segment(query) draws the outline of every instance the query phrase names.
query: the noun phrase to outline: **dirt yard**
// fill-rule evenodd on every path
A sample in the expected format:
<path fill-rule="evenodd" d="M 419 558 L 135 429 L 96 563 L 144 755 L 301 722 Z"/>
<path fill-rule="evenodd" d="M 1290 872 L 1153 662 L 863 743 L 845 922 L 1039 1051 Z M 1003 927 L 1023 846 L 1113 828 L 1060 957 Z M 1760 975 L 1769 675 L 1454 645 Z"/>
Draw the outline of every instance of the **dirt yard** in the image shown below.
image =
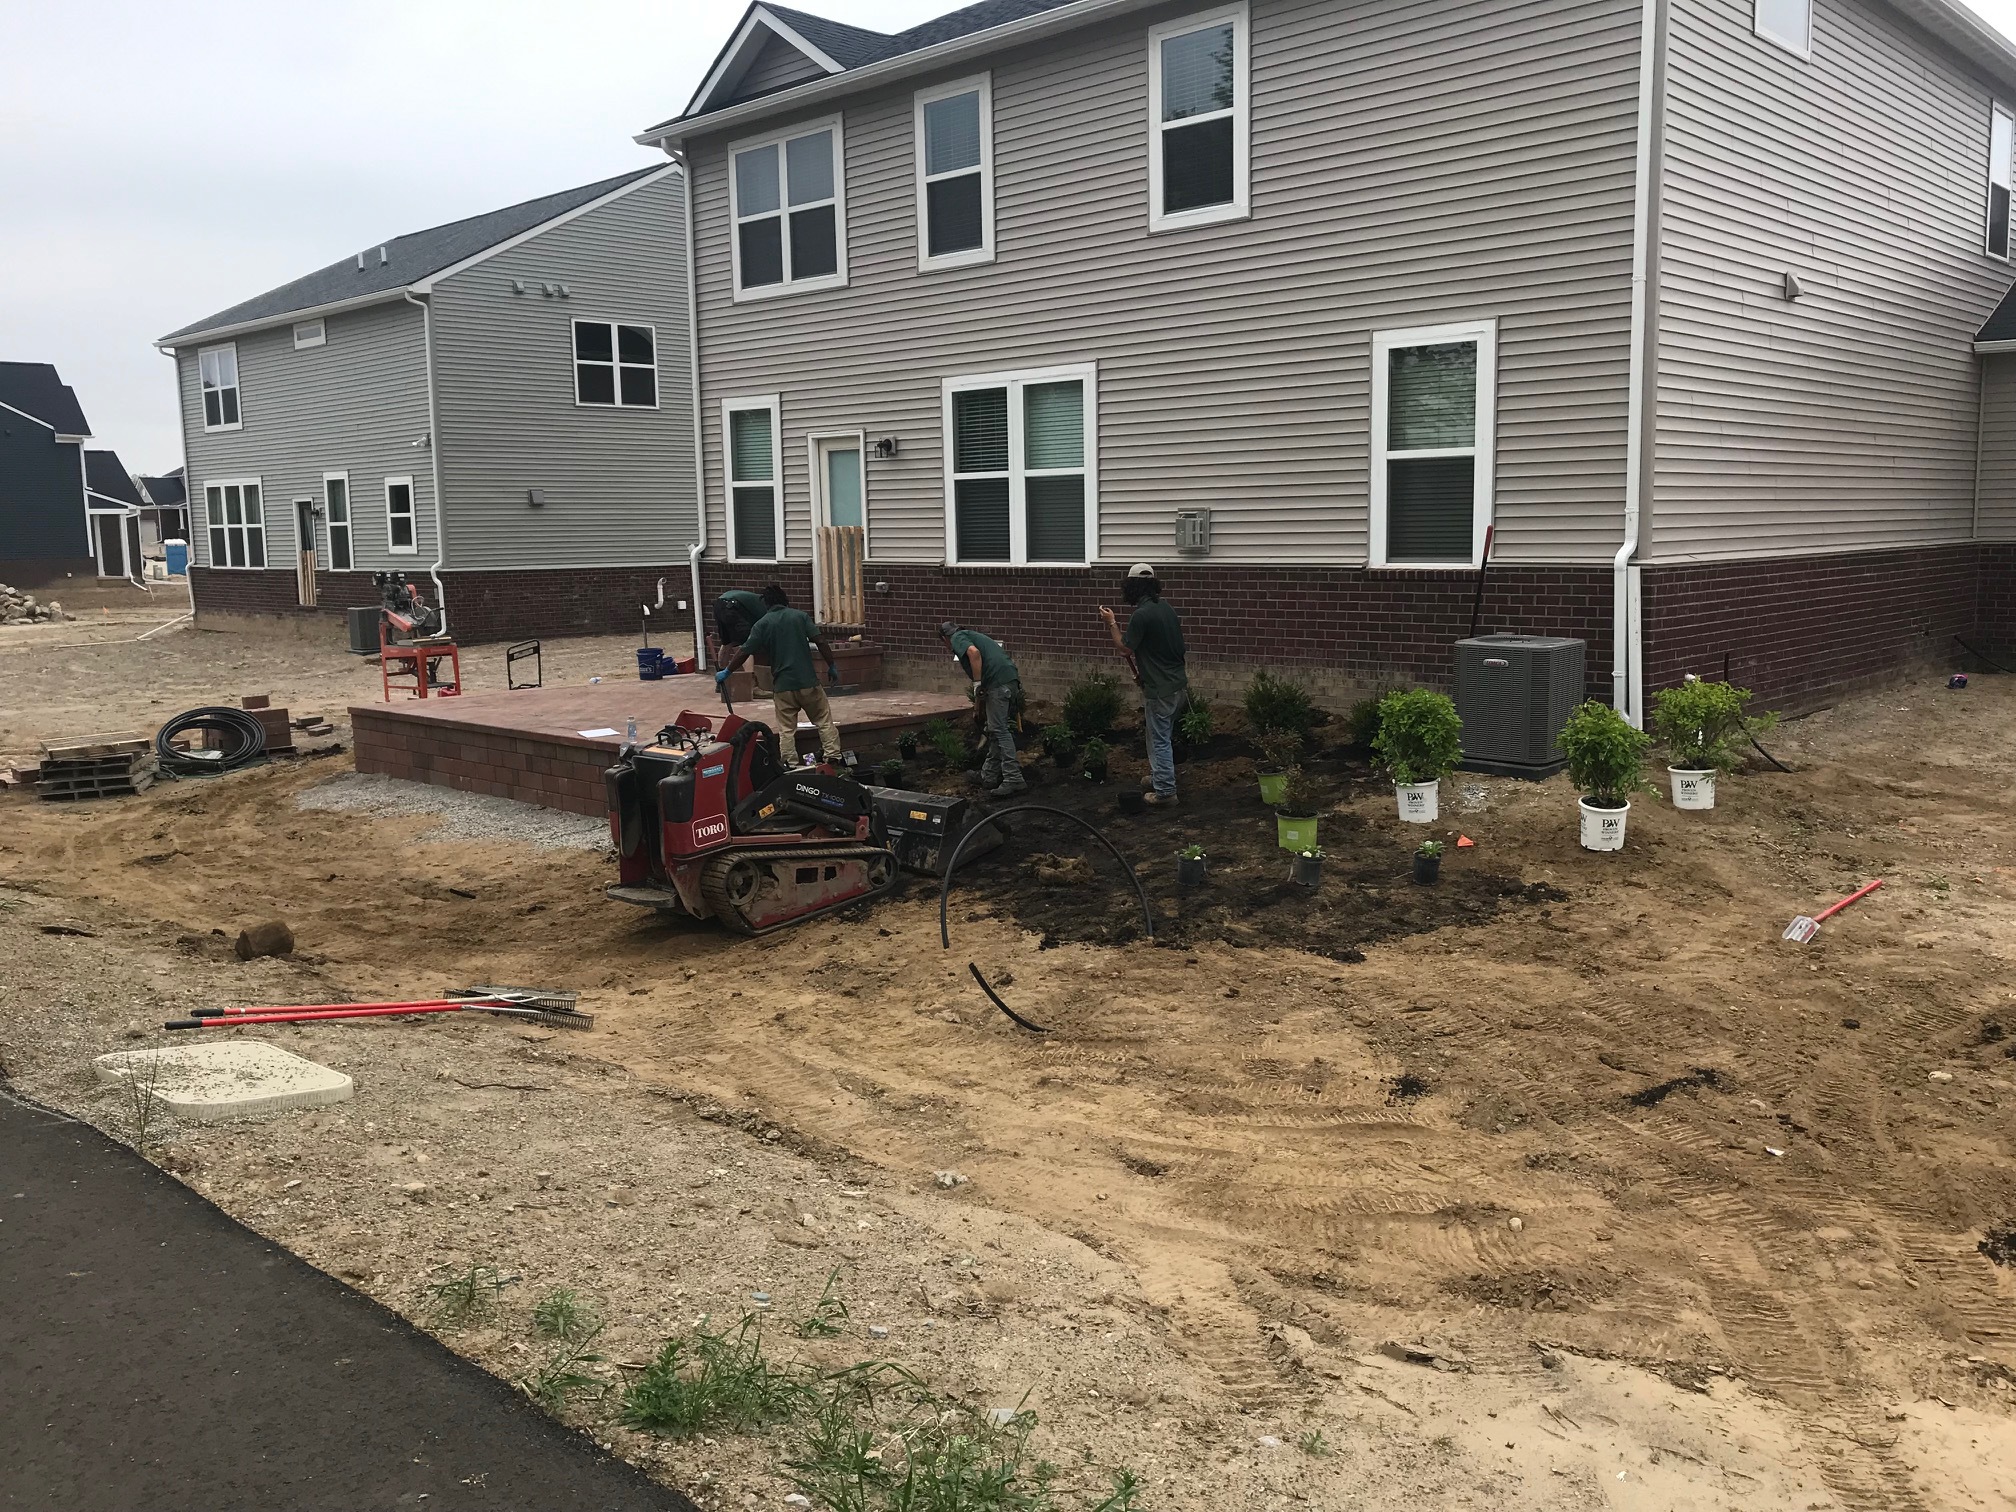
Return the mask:
<path fill-rule="evenodd" d="M 1622 855 L 1580 852 L 1569 788 L 1461 775 L 1444 788 L 1442 884 L 1415 889 L 1391 798 L 1345 755 L 1325 757 L 1327 878 L 1314 898 L 1289 886 L 1244 759 L 1215 751 L 1188 766 L 1178 815 L 1113 818 L 1109 793 L 1051 772 L 1036 796 L 1096 814 L 1150 890 L 1159 940 L 1121 939 L 1138 906 L 1109 862 L 1079 888 L 1045 889 L 1021 869 L 1029 851 L 1079 852 L 1067 829 L 1033 823 L 953 894 L 951 951 L 939 948 L 936 887 L 756 943 L 668 923 L 601 899 L 610 863 L 593 851 L 429 834 L 427 818 L 296 806 L 300 794 L 349 770 L 341 755 L 79 806 L 0 796 L 0 1063 L 21 1089 L 119 1130 L 122 1109 L 91 1082 L 91 1055 L 169 1039 L 158 1026 L 197 1005 L 426 994 L 480 980 L 578 988 L 598 1024 L 587 1034 L 475 1018 L 249 1030 L 355 1076 L 355 1101 L 302 1116 L 162 1132 L 156 1158 L 231 1211 L 516 1379 L 541 1364 L 530 1306 L 553 1285 L 592 1295 L 610 1322 L 595 1372 L 618 1381 L 694 1318 L 767 1311 L 777 1345 L 834 1365 L 887 1357 L 976 1405 L 1033 1408 L 1066 1492 L 1091 1500 L 1117 1465 L 1142 1477 L 1142 1508 L 1473 1506 L 1528 1509 L 1959 1509 L 2016 1507 L 2016 1059 L 2015 678 L 1980 677 L 1962 694 L 1930 675 L 1788 725 L 1767 743 L 1795 771 L 1730 778 L 1712 814 L 1639 802 Z M 0 648 L 10 692 L 0 751 L 78 730 L 82 654 L 101 727 L 257 690 L 296 700 L 376 690 L 341 653 L 178 631 L 112 652 Z M 630 1432 L 587 1395 L 564 1412 L 714 1507 L 780 1506 L 777 1438 L 662 1440 Z M 512 1279 L 484 1315 L 445 1323 L 429 1283 L 480 1264 Z M 1787 920 L 1880 875 L 1887 885 L 1801 948 L 1778 940 Z M 292 923 L 296 956 L 239 964 L 225 936 L 272 915 Z M 792 1337 L 834 1271 L 850 1315 L 839 1337 Z M 1203 892 L 1176 889 L 1175 850 L 1194 840 L 1212 856 Z M 554 664 L 620 672 L 628 644 L 564 648 Z M 1048 1036 L 1018 1030 L 979 994 L 969 960 Z"/>

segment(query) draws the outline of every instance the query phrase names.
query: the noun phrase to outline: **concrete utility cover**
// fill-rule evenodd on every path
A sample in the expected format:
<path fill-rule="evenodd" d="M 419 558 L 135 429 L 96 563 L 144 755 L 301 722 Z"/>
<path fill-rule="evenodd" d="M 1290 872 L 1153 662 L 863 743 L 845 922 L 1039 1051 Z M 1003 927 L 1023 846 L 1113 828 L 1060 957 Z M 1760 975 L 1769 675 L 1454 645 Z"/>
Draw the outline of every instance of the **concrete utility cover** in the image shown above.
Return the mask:
<path fill-rule="evenodd" d="M 111 1084 L 153 1078 L 153 1094 L 161 1109 L 180 1119 L 199 1122 L 336 1103 L 350 1098 L 354 1087 L 350 1077 L 263 1042 L 245 1040 L 106 1054 L 93 1061 L 100 1079 Z"/>

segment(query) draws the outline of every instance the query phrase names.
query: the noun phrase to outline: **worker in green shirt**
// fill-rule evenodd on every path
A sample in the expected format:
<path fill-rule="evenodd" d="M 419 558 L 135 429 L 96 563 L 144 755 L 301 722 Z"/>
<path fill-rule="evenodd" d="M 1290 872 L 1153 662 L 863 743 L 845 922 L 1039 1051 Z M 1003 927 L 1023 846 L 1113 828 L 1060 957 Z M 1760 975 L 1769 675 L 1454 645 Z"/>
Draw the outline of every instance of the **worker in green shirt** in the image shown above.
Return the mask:
<path fill-rule="evenodd" d="M 1186 649 L 1178 614 L 1161 600 L 1162 587 L 1152 565 L 1141 562 L 1130 569 L 1122 589 L 1131 611 L 1124 634 L 1111 607 L 1098 610 L 1115 645 L 1129 661 L 1143 695 L 1145 732 L 1152 788 L 1146 795 L 1148 805 L 1173 808 L 1177 802 L 1174 744 L 1175 723 L 1188 699 Z"/>
<path fill-rule="evenodd" d="M 974 701 L 984 707 L 989 749 L 980 779 L 993 797 L 1006 798 L 1021 794 L 1029 788 L 1017 755 L 1013 719 L 1020 692 L 1019 669 L 1001 646 L 983 633 L 962 628 L 949 620 L 940 625 L 938 634 L 971 684 Z"/>
<path fill-rule="evenodd" d="M 716 659 L 717 665 L 734 655 L 747 638 L 754 626 L 767 612 L 769 607 L 757 592 L 745 589 L 730 589 L 720 595 L 713 609 L 718 648 Z"/>
<path fill-rule="evenodd" d="M 775 716 L 786 759 L 794 758 L 798 713 L 803 710 L 817 730 L 823 755 L 828 762 L 838 762 L 842 754 L 840 739 L 825 691 L 818 685 L 811 653 L 814 647 L 825 662 L 829 683 L 837 685 L 840 677 L 833 651 L 810 616 L 790 606 L 783 588 L 774 584 L 763 589 L 762 601 L 767 608 L 728 662 L 714 675 L 718 687 L 753 654 L 763 657 L 771 667 Z"/>

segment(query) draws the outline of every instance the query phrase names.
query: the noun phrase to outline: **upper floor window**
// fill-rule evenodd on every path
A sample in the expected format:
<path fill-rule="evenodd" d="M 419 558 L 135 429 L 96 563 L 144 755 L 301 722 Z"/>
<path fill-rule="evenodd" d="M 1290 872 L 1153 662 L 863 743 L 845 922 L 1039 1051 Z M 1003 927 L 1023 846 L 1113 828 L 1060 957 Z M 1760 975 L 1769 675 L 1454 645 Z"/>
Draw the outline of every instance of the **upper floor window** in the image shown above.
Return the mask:
<path fill-rule="evenodd" d="M 923 270 L 988 261 L 994 256 L 990 79 L 983 76 L 949 84 L 916 96 L 916 127 L 918 170 L 919 264 Z"/>
<path fill-rule="evenodd" d="M 1492 511 L 1495 425 L 1495 323 L 1484 323 L 1375 333 L 1371 433 L 1370 560 L 1374 567 L 1477 565 Z"/>
<path fill-rule="evenodd" d="M 326 323 L 320 319 L 315 321 L 296 323 L 292 328 L 294 348 L 298 350 L 323 346 L 326 342 Z"/>
<path fill-rule="evenodd" d="M 1096 555 L 1096 368 L 1077 367 L 947 380 L 944 401 L 948 467 L 948 559 L 956 563 L 1083 565 Z"/>
<path fill-rule="evenodd" d="M 228 430 L 240 427 L 240 401 L 235 343 L 203 349 L 199 352 L 199 369 L 205 430 Z"/>
<path fill-rule="evenodd" d="M 1244 4 L 1160 25 L 1150 30 L 1150 228 L 1159 231 L 1238 218 L 1247 214 L 1249 165 L 1248 12 Z"/>
<path fill-rule="evenodd" d="M 388 477 L 384 480 L 387 521 L 387 550 L 395 554 L 414 554 L 417 550 L 416 523 L 413 478 L 409 476 Z"/>
<path fill-rule="evenodd" d="M 212 568 L 264 569 L 266 563 L 261 481 L 255 478 L 206 483 L 205 494 L 209 563 Z"/>
<path fill-rule="evenodd" d="M 1811 58 L 1811 12 L 1812 0 L 1755 0 L 1754 29 L 1757 35 L 1780 45 L 1804 58 Z"/>
<path fill-rule="evenodd" d="M 728 555 L 735 560 L 774 561 L 780 559 L 784 529 L 778 445 L 780 402 L 775 395 L 761 398 L 723 401 L 727 488 Z"/>
<path fill-rule="evenodd" d="M 809 131 L 731 148 L 731 207 L 735 230 L 733 256 L 737 299 L 759 297 L 798 289 L 838 286 L 846 283 L 844 187 L 840 121 L 837 116 Z"/>
<path fill-rule="evenodd" d="M 577 320 L 573 324 L 577 404 L 581 405 L 655 408 L 658 404 L 655 359 L 655 330 L 653 326 Z"/>
<path fill-rule="evenodd" d="M 2016 156 L 2016 120 L 2009 111 L 1998 106 L 1992 108 L 1987 197 L 1986 251 L 1993 256 L 2006 259 L 2010 256 L 2012 176 L 2016 176 L 2016 163 L 2012 163 L 2012 156 Z"/>

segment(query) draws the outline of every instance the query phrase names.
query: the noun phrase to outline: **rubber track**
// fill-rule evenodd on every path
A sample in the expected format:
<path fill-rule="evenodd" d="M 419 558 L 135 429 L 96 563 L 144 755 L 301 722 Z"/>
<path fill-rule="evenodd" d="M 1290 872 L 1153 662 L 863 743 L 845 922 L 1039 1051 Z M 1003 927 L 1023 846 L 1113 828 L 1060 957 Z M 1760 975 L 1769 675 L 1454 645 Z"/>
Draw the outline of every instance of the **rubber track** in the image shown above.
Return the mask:
<path fill-rule="evenodd" d="M 711 914 L 732 931 L 751 937 L 770 934 L 847 907 L 882 896 L 893 889 L 900 875 L 893 852 L 885 848 L 870 846 L 843 847 L 826 845 L 822 846 L 789 846 L 772 849 L 731 851 L 711 859 L 702 870 L 701 889 Z M 890 879 L 882 888 L 871 888 L 850 897 L 759 930 L 753 927 L 727 897 L 725 881 L 732 865 L 743 860 L 759 863 L 787 860 L 795 864 L 844 860 L 870 860 L 886 857 L 891 867 Z"/>

